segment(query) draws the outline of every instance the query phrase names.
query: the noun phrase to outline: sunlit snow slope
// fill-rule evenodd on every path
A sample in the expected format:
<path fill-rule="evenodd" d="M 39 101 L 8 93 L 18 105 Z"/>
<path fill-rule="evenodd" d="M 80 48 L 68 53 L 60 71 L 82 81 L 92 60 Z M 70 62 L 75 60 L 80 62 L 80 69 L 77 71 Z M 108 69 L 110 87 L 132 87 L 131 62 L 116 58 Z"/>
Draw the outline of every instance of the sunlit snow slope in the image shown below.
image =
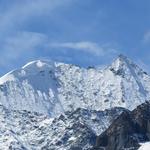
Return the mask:
<path fill-rule="evenodd" d="M 138 149 L 141 150 L 149 150 L 150 148 L 150 142 L 145 143 L 141 144 L 142 146 Z"/>
<path fill-rule="evenodd" d="M 102 70 L 94 68 L 89 68 L 87 69 L 78 67 L 73 65 L 49 61 L 43 61 L 39 60 L 31 62 L 19 69 L 11 72 L 7 74 L 0 78 L 0 103 L 9 109 L 21 110 L 25 110 L 47 114 L 54 116 L 68 110 L 72 110 L 78 108 L 85 108 L 95 110 L 103 110 L 109 108 L 116 107 L 123 107 L 131 110 L 141 103 L 150 99 L 150 76 L 127 58 L 124 56 L 120 55 L 111 65 Z"/>

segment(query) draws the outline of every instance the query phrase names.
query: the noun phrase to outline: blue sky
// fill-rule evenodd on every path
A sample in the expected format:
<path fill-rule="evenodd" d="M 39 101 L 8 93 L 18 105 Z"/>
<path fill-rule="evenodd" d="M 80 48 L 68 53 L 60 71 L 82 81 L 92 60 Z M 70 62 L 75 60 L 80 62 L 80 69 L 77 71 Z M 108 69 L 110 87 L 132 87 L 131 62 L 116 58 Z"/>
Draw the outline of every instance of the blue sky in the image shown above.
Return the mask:
<path fill-rule="evenodd" d="M 0 53 L 1 57 L 0 62 L 0 74 L 2 75 L 11 70 L 18 68 L 28 62 L 37 59 L 49 59 L 75 64 L 86 67 L 90 65 L 100 65 L 109 64 L 119 53 L 125 54 L 150 73 L 150 0 L 127 0 L 123 1 L 119 0 L 49 0 L 0 0 Z"/>

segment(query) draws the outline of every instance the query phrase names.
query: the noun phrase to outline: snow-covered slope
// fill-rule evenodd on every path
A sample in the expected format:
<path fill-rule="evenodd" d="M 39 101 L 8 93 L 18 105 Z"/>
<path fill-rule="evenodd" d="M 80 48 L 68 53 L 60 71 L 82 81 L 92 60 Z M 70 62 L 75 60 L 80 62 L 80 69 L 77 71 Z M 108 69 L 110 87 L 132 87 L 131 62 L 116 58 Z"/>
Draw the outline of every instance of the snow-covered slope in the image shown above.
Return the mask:
<path fill-rule="evenodd" d="M 18 110 L 25 110 L 47 114 L 51 116 L 55 116 L 65 111 L 69 111 L 74 110 L 77 108 L 86 108 L 90 110 L 101 110 L 108 109 L 114 107 L 123 107 L 132 110 L 138 105 L 145 101 L 150 99 L 150 76 L 141 69 L 127 58 L 124 56 L 120 55 L 111 65 L 102 70 L 94 68 L 88 68 L 88 69 L 68 64 L 61 63 L 49 61 L 43 61 L 39 60 L 31 62 L 26 65 L 20 69 L 11 72 L 0 78 L 0 103 L 6 107 L 6 108 Z"/>
<path fill-rule="evenodd" d="M 146 143 L 141 144 L 142 146 L 138 149 L 141 150 L 149 150 L 150 148 L 150 142 L 146 142 Z"/>

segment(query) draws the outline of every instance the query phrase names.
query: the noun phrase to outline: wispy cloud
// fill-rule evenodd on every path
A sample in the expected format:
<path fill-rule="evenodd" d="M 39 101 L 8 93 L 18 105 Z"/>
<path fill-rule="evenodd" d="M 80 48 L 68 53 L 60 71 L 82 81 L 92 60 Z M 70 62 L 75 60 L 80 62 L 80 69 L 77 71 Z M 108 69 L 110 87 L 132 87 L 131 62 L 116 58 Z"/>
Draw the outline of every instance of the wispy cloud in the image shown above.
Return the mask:
<path fill-rule="evenodd" d="M 6 38 L 4 43 L 3 44 L 2 48 L 3 54 L 2 54 L 6 61 L 7 59 L 10 60 L 11 60 L 19 58 L 20 56 L 24 56 L 24 54 L 33 54 L 38 52 L 39 48 L 41 48 L 41 51 L 47 50 L 48 51 L 58 51 L 62 53 L 63 53 L 64 50 L 64 54 L 66 50 L 76 51 L 80 53 L 81 52 L 89 53 L 90 54 L 94 56 L 103 56 L 107 54 L 114 54 L 118 52 L 114 49 L 110 47 L 106 46 L 102 46 L 97 43 L 88 41 L 76 42 L 67 42 L 63 43 L 59 42 L 51 42 L 51 39 L 45 34 L 33 32 L 18 32 L 18 33 L 14 35 L 11 37 Z M 0 60 L 0 64 L 2 64 L 1 62 Z"/>
<path fill-rule="evenodd" d="M 15 0 L 10 2 L 6 1 L 4 4 L 5 6 L 8 2 L 7 8 L 6 6 L 4 10 L 2 5 L 0 5 L 0 48 L 1 56 L 0 63 L 0 68 L 10 68 L 11 65 L 15 66 L 18 59 L 21 63 L 22 59 L 27 59 L 31 57 L 37 56 L 37 58 L 40 54 L 38 49 L 39 49 L 45 45 L 47 36 L 41 33 L 37 33 L 33 31 L 36 26 L 35 27 L 34 21 L 37 19 L 42 25 L 42 21 L 41 21 L 43 17 L 50 19 L 50 18 L 55 17 L 56 12 L 58 13 L 62 9 L 65 7 L 69 6 L 73 1 L 73 0 L 30 0 L 21 1 Z M 29 23 L 31 27 L 29 29 L 28 27 Z M 44 30 L 40 29 L 42 33 L 42 31 Z M 34 32 L 29 32 L 32 31 Z"/>
<path fill-rule="evenodd" d="M 83 36 L 79 38 L 76 34 L 76 31 L 82 30 L 83 31 L 82 35 L 89 34 L 85 28 L 85 23 L 86 19 L 82 22 L 80 17 L 75 13 L 77 7 L 80 6 L 79 8 L 80 12 L 84 3 L 83 1 L 81 6 L 76 4 L 80 4 L 80 0 L 29 0 L 21 1 L 15 0 L 10 3 L 6 9 L 1 9 L 2 7 L 0 4 L 0 50 L 2 59 L 0 59 L 0 68 L 7 68 L 11 69 L 15 67 L 19 64 L 21 64 L 32 59 L 48 57 L 57 60 L 71 62 L 71 61 L 78 64 L 95 61 L 95 58 L 99 59 L 99 56 L 111 55 L 117 52 L 110 46 L 105 46 L 98 43 L 90 41 L 88 37 Z M 86 13 L 82 17 L 90 16 L 92 12 L 86 11 Z M 78 22 L 83 26 L 79 29 L 74 23 L 74 22 L 78 24 Z M 82 55 L 82 61 L 83 62 L 79 61 L 78 55 Z M 89 24 L 88 26 L 88 31 L 93 29 Z M 67 15 L 69 11 L 72 14 Z M 72 41 L 80 40 L 77 42 L 72 42 Z M 91 15 L 94 17 L 95 12 Z M 10 68 L 10 64 L 14 66 Z M 65 43 L 60 41 L 67 41 Z M 67 38 L 71 36 L 73 38 Z"/>
<path fill-rule="evenodd" d="M 12 36 L 6 38 L 2 46 L 1 47 L 1 57 L 5 59 L 0 59 L 0 67 L 8 65 L 6 64 L 11 64 L 15 61 L 17 60 L 21 60 L 25 58 L 35 58 L 44 52 L 48 53 L 49 54 L 53 54 L 53 58 L 54 57 L 58 59 L 56 60 L 71 61 L 72 57 L 77 57 L 75 56 L 71 56 L 70 58 L 70 54 L 73 52 L 77 52 L 76 55 L 80 55 L 80 54 L 84 55 L 81 53 L 84 52 L 85 56 L 82 56 L 86 59 L 91 60 L 92 62 L 95 57 L 109 56 L 113 55 L 117 53 L 117 51 L 109 46 L 100 45 L 100 44 L 93 42 L 88 41 L 74 42 L 67 42 L 63 43 L 59 42 L 52 42 L 50 38 L 45 34 L 33 32 L 27 32 L 23 31 L 25 32 L 18 32 Z M 86 58 L 86 54 L 91 56 L 90 58 Z"/>
<path fill-rule="evenodd" d="M 88 41 L 84 41 L 80 42 L 73 42 L 57 43 L 51 43 L 50 46 L 56 48 L 65 48 L 83 52 L 86 52 L 91 54 L 95 56 L 103 56 L 107 54 L 115 53 L 117 52 L 116 50 L 109 47 L 102 46 L 97 43 Z"/>
<path fill-rule="evenodd" d="M 144 34 L 143 41 L 145 43 L 150 43 L 150 31 L 148 31 Z"/>
<path fill-rule="evenodd" d="M 18 32 L 18 33 L 14 35 L 11 37 L 7 37 L 4 42 L 2 46 L 1 47 L 1 57 L 4 59 L 0 59 L 0 66 L 3 66 L 8 64 L 13 61 L 18 59 L 18 60 L 28 55 L 30 56 L 36 53 L 37 52 L 37 48 L 46 43 L 47 37 L 46 35 L 38 33 L 30 32 Z"/>
<path fill-rule="evenodd" d="M 36 17 L 40 17 L 48 15 L 49 16 L 53 16 L 51 15 L 55 12 L 54 11 L 59 9 L 65 5 L 65 6 L 71 3 L 73 1 L 71 0 L 35 0 L 27 0 L 23 1 L 13 1 L 11 5 L 12 6 L 8 8 L 10 9 L 4 10 L 6 11 L 1 12 L 0 19 L 0 31 L 4 33 L 4 32 L 8 33 L 6 32 L 12 31 L 24 26 L 24 23 L 30 21 L 30 19 L 34 19 Z"/>

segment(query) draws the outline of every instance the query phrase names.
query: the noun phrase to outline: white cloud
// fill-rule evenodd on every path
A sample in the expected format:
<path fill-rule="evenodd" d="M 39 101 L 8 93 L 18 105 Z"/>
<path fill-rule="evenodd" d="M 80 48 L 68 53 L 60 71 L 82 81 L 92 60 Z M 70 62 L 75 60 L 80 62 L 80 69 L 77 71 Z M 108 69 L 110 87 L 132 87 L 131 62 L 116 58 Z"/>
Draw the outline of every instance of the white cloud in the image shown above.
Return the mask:
<path fill-rule="evenodd" d="M 107 54 L 116 53 L 116 50 L 109 48 L 110 47 L 101 46 L 98 44 L 93 42 L 87 41 L 83 41 L 81 42 L 74 42 L 58 43 L 54 43 L 50 44 L 51 47 L 58 48 L 64 48 L 71 49 L 79 51 L 88 52 L 86 53 L 91 53 L 92 55 L 99 56 L 103 56 Z"/>

